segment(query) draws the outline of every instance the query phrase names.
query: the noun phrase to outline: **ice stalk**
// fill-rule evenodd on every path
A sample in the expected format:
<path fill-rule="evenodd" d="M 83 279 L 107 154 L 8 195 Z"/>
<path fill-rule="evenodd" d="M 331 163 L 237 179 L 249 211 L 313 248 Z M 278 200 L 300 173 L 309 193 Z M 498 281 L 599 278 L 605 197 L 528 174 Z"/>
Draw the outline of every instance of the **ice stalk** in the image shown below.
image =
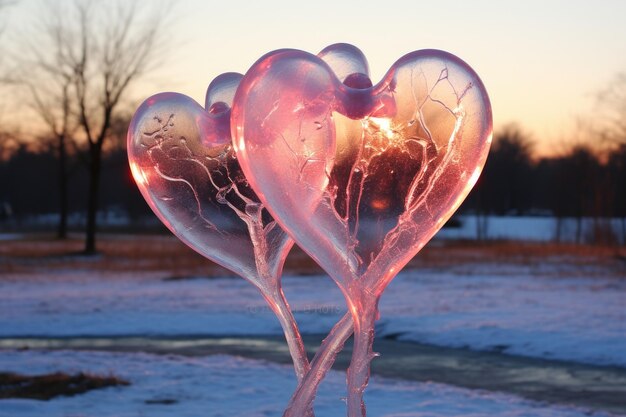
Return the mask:
<path fill-rule="evenodd" d="M 299 383 L 297 388 L 291 399 L 283 417 L 298 417 L 304 415 L 305 410 L 309 409 L 312 405 L 316 395 L 319 385 L 325 377 L 327 373 L 332 367 L 338 354 L 343 348 L 346 341 L 353 333 L 353 323 L 351 314 L 349 312 L 335 325 L 327 337 L 325 338 L 310 364 L 310 370 Z"/>
<path fill-rule="evenodd" d="M 347 372 L 347 384 L 348 396 L 347 401 L 348 417 L 366 417 L 366 408 L 363 399 L 363 393 L 368 384 L 370 375 L 370 364 L 372 359 L 376 356 L 372 350 L 375 332 L 374 328 L 375 322 L 378 317 L 378 297 L 372 297 L 371 295 L 362 293 L 358 305 L 351 308 L 354 324 L 354 342 L 351 362 Z"/>
<path fill-rule="evenodd" d="M 278 288 L 270 294 L 263 294 L 270 307 L 275 314 L 279 321 L 281 326 L 294 364 L 295 372 L 300 383 L 309 371 L 310 367 L 305 347 L 300 334 L 297 324 L 287 301 L 284 296 L 282 289 Z"/>
<path fill-rule="evenodd" d="M 262 222 L 262 205 L 248 204 L 246 208 L 246 216 L 243 220 L 247 223 L 254 249 L 257 272 L 264 284 L 258 288 L 279 321 L 283 331 L 293 363 L 298 382 L 299 384 L 308 372 L 310 367 L 305 347 L 295 318 L 282 290 L 281 280 L 284 258 L 269 258 L 268 253 L 267 235 Z M 313 408 L 308 408 L 301 416 L 314 417 Z"/>
<path fill-rule="evenodd" d="M 309 374 L 310 366 L 304 344 L 295 319 L 282 290 L 278 284 L 277 287 L 269 294 L 261 291 L 268 304 L 278 319 L 282 328 L 288 347 L 293 363 L 298 382 L 298 384 L 302 384 L 305 376 Z M 314 412 L 310 403 L 309 406 L 303 408 L 303 412 L 298 416 L 314 417 Z"/>

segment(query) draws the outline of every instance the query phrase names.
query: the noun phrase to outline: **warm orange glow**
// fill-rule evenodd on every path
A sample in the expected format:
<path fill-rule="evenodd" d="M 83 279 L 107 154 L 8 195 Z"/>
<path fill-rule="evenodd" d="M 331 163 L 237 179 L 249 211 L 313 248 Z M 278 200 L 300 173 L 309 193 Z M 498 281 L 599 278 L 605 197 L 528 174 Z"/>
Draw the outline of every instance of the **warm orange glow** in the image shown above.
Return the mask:
<path fill-rule="evenodd" d="M 139 168 L 135 162 L 131 162 L 130 165 L 132 175 L 137 184 L 141 186 L 145 186 L 147 183 L 147 177 L 145 173 Z"/>
<path fill-rule="evenodd" d="M 376 210 L 384 210 L 388 208 L 390 204 L 388 199 L 384 199 L 380 198 L 376 199 L 371 202 L 371 207 Z"/>
<path fill-rule="evenodd" d="M 396 132 L 392 129 L 391 124 L 391 120 L 387 118 L 372 118 L 374 117 L 368 119 L 382 134 L 384 136 L 388 139 L 392 139 L 396 136 Z"/>

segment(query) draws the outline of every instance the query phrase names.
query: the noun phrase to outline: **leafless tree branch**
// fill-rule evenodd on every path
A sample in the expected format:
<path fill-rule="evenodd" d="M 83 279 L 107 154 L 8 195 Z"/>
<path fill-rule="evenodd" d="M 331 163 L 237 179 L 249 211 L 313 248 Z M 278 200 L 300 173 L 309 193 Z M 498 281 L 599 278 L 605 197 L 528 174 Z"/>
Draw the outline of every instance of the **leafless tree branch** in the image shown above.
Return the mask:
<path fill-rule="evenodd" d="M 159 57 L 165 34 L 162 26 L 167 17 L 169 8 L 155 8 L 153 3 L 147 3 L 136 0 L 114 0 L 103 2 L 88 0 L 75 0 L 71 3 L 61 2 L 43 2 L 41 21 L 38 32 L 40 36 L 26 46 L 28 59 L 24 60 L 24 68 L 31 68 L 18 81 L 28 89 L 32 107 L 58 141 L 62 153 L 71 135 L 86 143 L 90 183 L 88 200 L 86 252 L 94 252 L 101 160 L 104 146 L 111 133 L 112 126 L 119 117 L 120 105 L 128 93 L 130 87 L 148 71 Z"/>
<path fill-rule="evenodd" d="M 599 93 L 597 97 L 598 109 L 598 116 L 600 124 L 600 135 L 614 147 L 622 144 L 626 144 L 626 71 L 618 74 L 612 79 L 607 87 Z"/>

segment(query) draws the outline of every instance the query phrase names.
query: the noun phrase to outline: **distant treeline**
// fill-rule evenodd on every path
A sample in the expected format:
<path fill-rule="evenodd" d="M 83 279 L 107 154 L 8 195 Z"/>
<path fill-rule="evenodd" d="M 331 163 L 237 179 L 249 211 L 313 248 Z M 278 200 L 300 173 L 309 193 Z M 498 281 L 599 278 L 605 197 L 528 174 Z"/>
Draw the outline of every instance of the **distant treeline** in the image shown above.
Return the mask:
<path fill-rule="evenodd" d="M 54 149 L 33 151 L 26 146 L 20 146 L 9 159 L 0 162 L 0 219 L 10 217 L 18 219 L 33 215 L 52 213 L 57 213 L 59 209 L 59 163 Z M 151 212 L 138 190 L 130 173 L 126 151 L 121 148 L 105 154 L 102 167 L 102 182 L 100 191 L 101 203 L 101 210 L 122 210 L 132 218 L 138 218 L 150 214 Z M 68 187 L 68 208 L 70 213 L 86 211 L 86 195 L 88 184 L 87 168 L 80 155 L 75 154 L 68 157 L 67 183 Z"/>
<path fill-rule="evenodd" d="M 560 218 L 590 218 L 626 217 L 626 143 L 616 147 L 600 156 L 586 145 L 573 146 L 564 156 L 533 159 L 532 144 L 518 128 L 508 128 L 496 136 L 485 168 L 476 186 L 460 211 L 479 215 L 548 215 Z M 24 145 L 17 148 L 8 158 L 0 162 L 0 213 L 17 218 L 32 215 L 57 212 L 59 207 L 58 186 L 58 162 L 54 148 L 32 151 Z M 151 214 L 132 179 L 128 166 L 126 151 L 119 147 L 104 155 L 102 168 L 101 209 L 123 211 L 133 220 Z M 80 154 L 69 155 L 68 168 L 68 204 L 70 213 L 84 211 L 88 181 L 85 165 L 81 160 Z"/>
<path fill-rule="evenodd" d="M 568 152 L 561 156 L 533 160 L 530 142 L 515 130 L 508 130 L 503 134 L 496 136 L 483 172 L 463 209 L 482 213 L 500 215 L 524 215 L 547 214 L 559 217 L 626 217 L 626 143 L 615 147 L 600 158 L 589 145 L 574 145 Z"/>
<path fill-rule="evenodd" d="M 596 235 L 590 239 L 595 242 L 612 243 L 618 234 L 626 237 L 626 143 L 617 144 L 599 154 L 588 144 L 572 145 L 569 150 L 560 156 L 536 159 L 532 158 L 532 143 L 519 129 L 510 127 L 495 137 L 485 168 L 474 189 L 463 206 L 462 211 L 484 216 L 491 215 L 551 215 L 558 219 L 569 218 L 578 219 L 577 241 L 583 241 L 581 222 L 583 218 L 597 219 Z M 622 218 L 620 231 L 610 230 L 609 223 L 601 219 Z M 557 222 L 557 240 L 559 233 Z M 478 230 L 479 239 L 482 233 Z"/>

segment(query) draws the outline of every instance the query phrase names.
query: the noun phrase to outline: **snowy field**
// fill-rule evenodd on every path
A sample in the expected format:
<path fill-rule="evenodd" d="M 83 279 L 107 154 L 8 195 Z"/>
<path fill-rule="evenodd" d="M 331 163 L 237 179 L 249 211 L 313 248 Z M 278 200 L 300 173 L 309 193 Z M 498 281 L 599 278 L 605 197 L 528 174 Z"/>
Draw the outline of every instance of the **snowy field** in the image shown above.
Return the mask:
<path fill-rule="evenodd" d="M 175 356 L 161 357 L 153 355 L 63 351 L 46 352 L 0 352 L 0 369 L 24 373 L 24 363 L 28 363 L 28 373 L 33 374 L 63 370 L 87 371 L 102 374 L 113 373 L 132 382 L 129 387 L 101 389 L 76 397 L 57 398 L 47 402 L 15 399 L 0 401 L 0 417 L 48 417 L 74 416 L 89 417 L 137 417 L 141 416 L 162 417 L 273 417 L 280 416 L 294 387 L 294 378 L 291 367 L 226 356 L 216 356 L 201 358 L 186 358 Z M 446 385 L 402 382 L 373 376 L 366 394 L 369 415 L 376 417 L 444 417 L 453 416 L 476 417 L 494 416 L 507 417 L 607 417 L 611 414 L 568 407 L 553 406 L 527 401 L 514 396 L 451 387 Z M 345 390 L 345 377 L 343 373 L 331 372 L 322 385 L 316 403 L 316 417 L 335 417 L 346 414 L 342 397 Z"/>
<path fill-rule="evenodd" d="M 412 270 L 401 273 L 384 294 L 381 304 L 381 318 L 377 326 L 377 337 L 395 337 L 401 340 L 480 350 L 494 350 L 512 354 L 604 365 L 626 366 L 626 281 L 623 277 L 598 275 L 593 266 L 580 270 L 575 278 L 554 274 L 553 268 L 539 265 L 504 265 L 498 268 L 491 264 L 447 268 L 445 272 L 434 270 Z M 7 277 L 0 281 L 0 337 L 97 336 L 126 335 L 246 335 L 280 334 L 279 325 L 255 289 L 244 280 L 235 278 L 168 281 L 156 277 L 67 271 L 46 275 L 45 279 L 23 279 Z M 285 292 L 294 309 L 303 333 L 326 333 L 345 311 L 342 296 L 329 278 L 321 276 L 284 277 Z"/>
<path fill-rule="evenodd" d="M 134 353 L 28 350 L 17 350 L 29 338 L 136 336 L 181 337 L 280 335 L 281 329 L 255 288 L 241 278 L 188 277 L 190 270 L 221 276 L 205 269 L 203 261 L 189 257 L 162 238 L 152 247 L 132 236 L 114 237 L 102 245 L 111 252 L 94 259 L 37 256 L 32 253 L 58 253 L 45 240 L 39 249 L 30 242 L 12 247 L 4 245 L 3 260 L 6 269 L 0 280 L 0 370 L 32 374 L 56 371 L 112 374 L 130 381 L 131 386 L 92 391 L 87 394 L 44 402 L 33 400 L 0 400 L 0 417 L 215 416 L 280 416 L 294 387 L 293 368 L 264 361 L 228 356 L 188 357 Z M 420 268 L 403 271 L 392 283 L 381 300 L 381 319 L 377 324 L 377 337 L 418 343 L 600 365 L 611 365 L 626 369 L 626 265 L 612 254 L 567 249 L 541 243 L 529 248 L 516 244 L 495 243 L 485 246 L 453 245 L 440 241 L 414 265 Z M 605 412 L 529 401 L 514 395 L 374 376 L 366 392 L 369 416 L 421 417 L 548 416 L 556 417 L 613 416 Z M 333 282 L 326 275 L 284 276 L 284 289 L 304 334 L 325 334 L 345 312 L 345 302 Z M 316 417 L 344 416 L 345 373 L 332 371 L 322 385 L 316 405 Z M 198 269 L 143 268 L 143 255 L 121 256 L 126 247 L 161 251 L 146 260 L 146 265 L 160 265 L 162 254 L 172 254 L 170 246 L 181 259 L 200 265 Z M 588 389 L 615 396 L 622 392 L 600 380 L 592 380 Z M 584 403 L 597 410 L 624 410 L 602 403 Z M 27 254 L 11 263 L 10 250 Z M 547 400 L 569 403 L 565 396 Z M 562 384 L 572 383 L 565 375 Z M 34 348 L 38 341 L 28 340 Z"/>
<path fill-rule="evenodd" d="M 557 234 L 557 219 L 553 217 L 525 216 L 487 216 L 484 222 L 486 239 L 498 239 L 547 242 L 554 241 Z M 437 234 L 437 239 L 477 239 L 477 217 L 470 215 L 461 215 L 456 218 L 461 222 L 460 227 L 450 227 L 440 230 Z M 562 218 L 561 223 L 560 242 L 576 242 L 577 218 Z M 624 243 L 625 241 L 623 219 L 619 218 L 602 220 L 602 225 L 610 228 L 618 241 Z M 580 234 L 583 241 L 585 241 L 593 236 L 594 228 L 599 223 L 592 218 L 583 218 L 580 222 Z"/>

